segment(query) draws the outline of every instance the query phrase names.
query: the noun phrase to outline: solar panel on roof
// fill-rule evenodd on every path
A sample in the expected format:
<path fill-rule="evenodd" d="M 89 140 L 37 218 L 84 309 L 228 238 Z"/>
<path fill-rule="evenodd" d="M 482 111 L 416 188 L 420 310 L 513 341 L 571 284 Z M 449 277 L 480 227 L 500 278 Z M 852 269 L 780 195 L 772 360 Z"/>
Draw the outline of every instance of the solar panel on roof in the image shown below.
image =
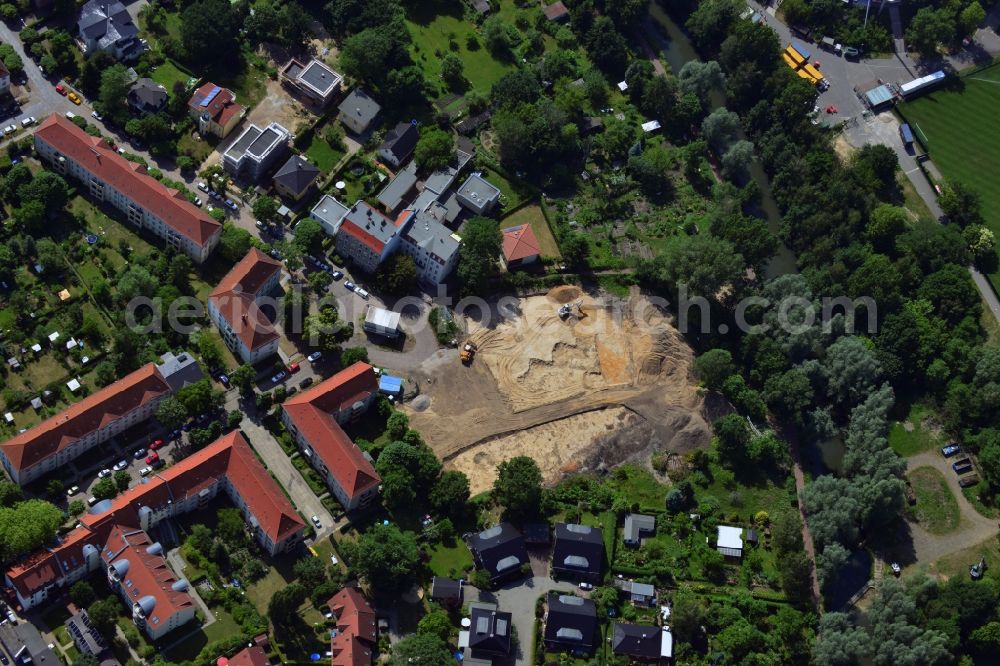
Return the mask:
<path fill-rule="evenodd" d="M 215 86 L 206 96 L 199 106 L 207 107 L 216 96 L 221 92 L 221 87 Z"/>

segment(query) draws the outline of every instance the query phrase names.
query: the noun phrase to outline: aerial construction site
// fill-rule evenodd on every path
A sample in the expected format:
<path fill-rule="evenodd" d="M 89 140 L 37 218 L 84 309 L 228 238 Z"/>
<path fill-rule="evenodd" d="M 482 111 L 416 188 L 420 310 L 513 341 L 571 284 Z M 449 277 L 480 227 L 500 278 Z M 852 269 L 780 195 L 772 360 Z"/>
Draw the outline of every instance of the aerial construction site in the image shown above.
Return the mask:
<path fill-rule="evenodd" d="M 518 455 L 529 455 L 537 460 L 547 482 L 556 482 L 564 473 L 603 468 L 631 459 L 647 461 L 654 451 L 686 451 L 705 444 L 711 436 L 702 398 L 692 378 L 693 352 L 662 310 L 654 306 L 634 287 L 627 299 L 594 297 L 573 286 L 562 286 L 542 295 L 523 298 L 487 323 L 468 318 L 464 322 L 468 336 L 461 342 L 474 350 L 462 364 L 457 350 L 443 354 L 425 364 L 420 396 L 408 405 L 410 420 L 447 466 L 467 473 L 474 494 L 490 488 L 500 461 Z"/>

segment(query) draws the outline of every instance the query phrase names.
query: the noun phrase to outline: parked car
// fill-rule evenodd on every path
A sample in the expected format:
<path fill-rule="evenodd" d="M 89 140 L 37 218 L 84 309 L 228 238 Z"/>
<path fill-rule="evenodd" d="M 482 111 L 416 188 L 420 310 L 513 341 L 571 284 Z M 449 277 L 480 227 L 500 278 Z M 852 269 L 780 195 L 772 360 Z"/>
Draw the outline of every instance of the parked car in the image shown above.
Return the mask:
<path fill-rule="evenodd" d="M 3 664 L 3 666 L 8 666 L 9 662 L 9 660 L 5 653 L 2 651 L 0 651 L 0 664 Z"/>
<path fill-rule="evenodd" d="M 112 475 L 112 470 L 106 468 L 101 470 L 98 474 L 98 478 L 103 479 Z"/>
<path fill-rule="evenodd" d="M 285 395 L 289 397 L 296 394 L 298 392 L 298 388 L 294 386 L 291 386 L 287 391 Z"/>
<path fill-rule="evenodd" d="M 322 357 L 322 352 L 318 351 L 312 353 L 306 358 L 310 362 L 314 362 L 318 360 Z"/>
<path fill-rule="evenodd" d="M 99 500 L 96 497 L 92 496 L 87 499 L 87 505 L 90 507 L 94 507 L 92 506 L 96 505 Z"/>
<path fill-rule="evenodd" d="M 152 473 L 153 470 L 151 466 L 146 466 L 139 470 L 139 473 L 141 477 L 143 477 L 147 476 Z"/>
<path fill-rule="evenodd" d="M 343 278 L 344 275 L 342 271 L 336 270 L 332 272 L 332 277 L 334 281 L 338 281 Z"/>
<path fill-rule="evenodd" d="M 126 469 L 128 466 L 128 462 L 124 459 L 119 461 L 111 468 L 115 471 L 120 471 Z"/>
<path fill-rule="evenodd" d="M 320 520 L 318 516 L 317 515 L 313 515 L 312 517 L 311 515 L 311 521 L 317 530 L 322 529 L 322 525 Z"/>
<path fill-rule="evenodd" d="M 66 87 L 62 84 L 56 84 L 55 89 L 60 95 L 65 96 L 66 96 L 68 91 L 67 91 Z"/>
<path fill-rule="evenodd" d="M 140 460 L 146 455 L 147 451 L 144 447 L 136 450 L 133 454 L 133 458 L 136 460 Z"/>
<path fill-rule="evenodd" d="M 66 492 L 67 497 L 71 497 L 76 494 L 80 491 L 80 487 L 77 485 L 72 485 Z"/>
<path fill-rule="evenodd" d="M 154 452 L 145 458 L 145 462 L 150 465 L 154 464 L 160 460 L 158 453 Z"/>
<path fill-rule="evenodd" d="M 99 121 L 103 121 L 103 116 L 96 111 L 93 111 L 91 115 L 95 119 Z"/>
<path fill-rule="evenodd" d="M 155 451 L 164 446 L 165 442 L 161 439 L 156 439 L 149 447 L 150 451 Z"/>
<path fill-rule="evenodd" d="M 238 210 L 238 206 L 235 202 L 230 199 L 226 198 L 228 199 L 225 199 L 224 203 L 227 207 L 233 211 L 237 211 Z"/>
<path fill-rule="evenodd" d="M 169 433 L 167 437 L 167 441 L 173 441 L 178 439 L 181 435 L 181 429 L 177 429 Z"/>
<path fill-rule="evenodd" d="M 308 378 L 304 378 L 299 384 L 299 387 L 304 388 L 305 388 L 312 385 L 314 381 L 314 377 L 306 377 Z"/>
<path fill-rule="evenodd" d="M 230 386 L 230 381 L 228 377 L 225 373 L 219 373 L 218 379 L 221 384 L 227 388 Z"/>
<path fill-rule="evenodd" d="M 80 105 L 82 101 L 79 95 L 75 92 L 72 91 L 68 93 L 68 99 L 76 105 Z"/>
<path fill-rule="evenodd" d="M 288 366 L 288 371 L 290 374 L 294 374 L 298 372 L 300 369 L 300 365 L 297 363 L 293 363 Z"/>
<path fill-rule="evenodd" d="M 198 189 L 204 192 L 208 193 L 209 189 L 206 183 L 204 182 L 199 182 L 197 186 Z"/>
<path fill-rule="evenodd" d="M 370 294 L 366 290 L 358 286 L 354 291 L 360 297 L 365 300 L 369 300 Z"/>
<path fill-rule="evenodd" d="M 961 451 L 961 447 L 957 444 L 949 444 L 941 449 L 941 452 L 944 457 L 950 457 L 957 454 Z"/>
<path fill-rule="evenodd" d="M 355 285 L 353 282 L 349 281 L 345 281 L 344 286 L 347 290 L 352 291 L 356 290 L 355 289 Z"/>
<path fill-rule="evenodd" d="M 257 220 L 255 224 L 257 228 L 262 230 L 265 229 L 265 225 L 266 226 L 263 221 Z"/>
<path fill-rule="evenodd" d="M 959 480 L 960 487 L 965 488 L 971 487 L 979 483 L 979 479 L 978 475 L 972 474 L 970 475 L 961 477 Z"/>
<path fill-rule="evenodd" d="M 17 126 L 13 124 L 11 124 L 3 128 L 5 134 L 9 134 L 17 131 Z"/>
<path fill-rule="evenodd" d="M 71 111 L 67 111 L 65 114 L 65 118 L 72 120 L 76 117 L 75 113 Z"/>
<path fill-rule="evenodd" d="M 843 48 L 843 53 L 844 57 L 851 58 L 858 58 L 860 55 L 860 50 L 855 47 L 848 46 Z"/>
<path fill-rule="evenodd" d="M 271 377 L 271 381 L 274 383 L 278 383 L 287 377 L 287 374 L 284 370 Z"/>
<path fill-rule="evenodd" d="M 203 200 L 199 197 L 195 197 L 194 201 L 193 203 L 199 208 L 203 206 Z"/>
<path fill-rule="evenodd" d="M 36 121 L 35 117 L 31 116 L 27 116 L 21 120 L 22 127 L 26 128 L 34 124 Z"/>
<path fill-rule="evenodd" d="M 582 590 L 592 590 L 593 588 L 593 584 L 586 582 L 580 582 L 578 587 Z"/>

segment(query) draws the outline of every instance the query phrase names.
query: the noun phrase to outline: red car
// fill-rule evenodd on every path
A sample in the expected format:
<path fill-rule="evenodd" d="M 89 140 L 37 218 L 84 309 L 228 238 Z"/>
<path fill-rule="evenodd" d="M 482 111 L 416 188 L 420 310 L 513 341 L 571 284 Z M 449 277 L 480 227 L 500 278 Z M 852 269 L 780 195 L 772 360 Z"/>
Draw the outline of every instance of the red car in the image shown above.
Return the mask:
<path fill-rule="evenodd" d="M 154 452 L 145 458 L 145 462 L 150 465 L 152 465 L 159 462 L 159 457 L 158 453 Z"/>
<path fill-rule="evenodd" d="M 293 363 L 288 366 L 288 369 L 289 373 L 293 374 L 299 371 L 300 367 L 298 363 Z"/>
<path fill-rule="evenodd" d="M 163 439 L 156 439 L 149 447 L 150 451 L 155 451 L 165 445 Z"/>
<path fill-rule="evenodd" d="M 61 84 L 59 84 L 55 86 L 55 90 L 61 95 L 65 96 L 67 95 L 67 91 L 65 87 Z"/>

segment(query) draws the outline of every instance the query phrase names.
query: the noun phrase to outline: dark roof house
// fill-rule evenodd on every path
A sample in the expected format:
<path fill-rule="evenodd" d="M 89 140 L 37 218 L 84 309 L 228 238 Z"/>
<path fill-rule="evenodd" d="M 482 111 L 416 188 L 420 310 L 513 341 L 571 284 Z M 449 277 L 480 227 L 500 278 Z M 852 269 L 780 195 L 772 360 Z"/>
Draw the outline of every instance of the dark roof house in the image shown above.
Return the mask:
<path fill-rule="evenodd" d="M 300 155 L 293 155 L 278 169 L 273 178 L 276 189 L 282 194 L 296 201 L 300 200 L 310 189 L 320 174 L 319 168 Z"/>
<path fill-rule="evenodd" d="M 416 125 L 411 123 L 400 123 L 388 131 L 384 140 L 378 150 L 379 156 L 394 169 L 400 167 L 410 156 L 413 152 L 419 139 L 419 131 Z"/>
<path fill-rule="evenodd" d="M 160 85 L 152 79 L 144 77 L 138 79 L 131 87 L 127 96 L 127 104 L 133 112 L 141 114 L 155 114 L 166 106 L 168 99 L 168 94 L 164 86 Z"/>
<path fill-rule="evenodd" d="M 447 604 L 460 604 L 462 599 L 462 583 L 457 580 L 444 577 L 434 576 L 432 580 L 431 593 L 431 599 L 437 601 Z"/>
<path fill-rule="evenodd" d="M 472 653 L 473 658 L 488 656 L 506 657 L 510 655 L 511 641 L 512 613 L 499 611 L 491 604 L 471 604 L 470 609 L 469 647 Z"/>
<path fill-rule="evenodd" d="M 371 127 L 378 117 L 381 110 L 380 105 L 361 88 L 355 88 L 338 107 L 338 119 L 349 129 L 357 134 L 361 134 Z"/>
<path fill-rule="evenodd" d="M 564 595 L 551 591 L 547 596 L 547 613 L 544 632 L 544 639 L 547 649 L 554 650 L 589 651 L 594 648 L 597 629 L 596 607 L 593 601 L 579 597 Z"/>
<path fill-rule="evenodd" d="M 121 1 L 90 0 L 81 9 L 78 21 L 78 30 L 87 54 L 99 50 L 108 51 L 117 59 L 128 60 L 139 56 L 145 49 L 145 44 L 139 38 L 139 29 Z"/>
<path fill-rule="evenodd" d="M 619 623 L 615 623 L 612 638 L 612 649 L 614 654 L 644 660 L 651 660 L 668 659 L 672 657 L 672 634 L 668 627 L 661 628 L 656 626 Z"/>
<path fill-rule="evenodd" d="M 527 553 L 522 535 L 510 523 L 503 523 L 468 537 L 468 544 L 477 562 L 489 575 L 492 583 L 512 576 L 520 575 L 521 566 L 530 562 Z"/>
<path fill-rule="evenodd" d="M 589 580 L 596 580 L 600 578 L 603 569 L 604 547 L 602 530 L 595 527 L 570 523 L 557 523 L 555 527 L 555 540 L 552 561 L 552 568 L 555 573 Z"/>

